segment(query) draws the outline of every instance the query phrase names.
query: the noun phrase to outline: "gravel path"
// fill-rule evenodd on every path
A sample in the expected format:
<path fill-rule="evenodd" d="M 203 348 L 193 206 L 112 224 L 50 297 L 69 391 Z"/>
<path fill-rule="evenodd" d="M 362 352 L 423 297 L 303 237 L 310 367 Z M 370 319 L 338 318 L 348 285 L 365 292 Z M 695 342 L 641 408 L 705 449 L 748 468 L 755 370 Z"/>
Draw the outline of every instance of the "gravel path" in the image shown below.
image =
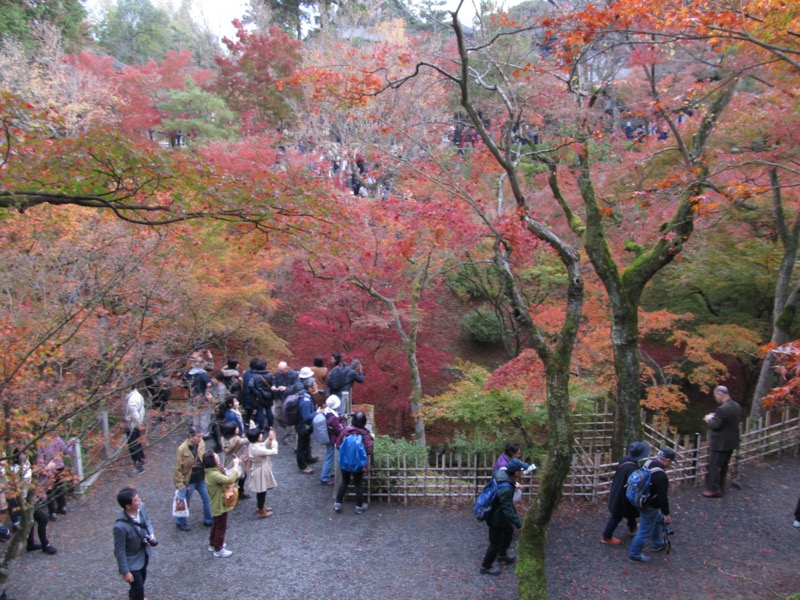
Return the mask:
<path fill-rule="evenodd" d="M 126 456 L 118 468 L 107 471 L 83 499 L 71 501 L 68 514 L 49 526 L 50 536 L 59 554 L 25 553 L 12 569 L 8 596 L 21 600 L 44 598 L 72 600 L 123 600 L 128 587 L 117 573 L 111 531 L 117 512 L 115 495 L 123 485 L 134 484 L 147 504 L 160 543 L 148 570 L 147 595 L 152 600 L 266 596 L 281 600 L 316 598 L 367 600 L 390 599 L 483 599 L 510 600 L 517 597 L 514 572 L 506 567 L 500 577 L 481 576 L 477 570 L 487 541 L 486 525 L 476 523 L 469 510 L 440 510 L 432 507 L 373 504 L 365 514 L 355 516 L 353 502 L 346 503 L 342 514 L 332 512 L 331 488 L 319 485 L 318 475 L 299 474 L 290 448 L 282 447 L 273 465 L 279 487 L 268 495 L 267 504 L 275 510 L 272 519 L 255 520 L 255 499 L 244 500 L 229 516 L 227 544 L 234 553 L 229 559 L 214 559 L 207 550 L 208 533 L 197 512 L 190 517 L 191 532 L 178 531 L 169 512 L 174 451 L 183 436 L 176 436 L 148 451 L 148 472 L 135 478 L 127 476 L 131 466 Z M 791 527 L 792 511 L 800 490 L 800 460 L 791 458 L 744 469 L 743 487 L 720 500 L 703 499 L 693 487 L 673 491 L 674 550 L 670 556 L 656 555 L 652 565 L 628 563 L 625 548 L 600 545 L 599 537 L 607 515 L 604 507 L 564 503 L 552 526 L 548 548 L 549 587 L 552 599 L 681 598 L 782 598 L 800 590 L 800 531 Z"/>

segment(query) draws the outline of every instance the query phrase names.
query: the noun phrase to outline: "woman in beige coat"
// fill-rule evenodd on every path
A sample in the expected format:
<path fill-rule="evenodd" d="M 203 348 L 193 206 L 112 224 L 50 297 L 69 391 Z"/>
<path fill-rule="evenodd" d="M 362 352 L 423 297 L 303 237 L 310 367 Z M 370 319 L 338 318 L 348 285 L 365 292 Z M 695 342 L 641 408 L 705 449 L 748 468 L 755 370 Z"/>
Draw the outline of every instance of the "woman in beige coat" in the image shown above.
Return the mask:
<path fill-rule="evenodd" d="M 250 443 L 248 450 L 249 455 L 247 468 L 248 478 L 248 487 L 256 493 L 257 507 L 256 518 L 267 518 L 273 515 L 272 508 L 265 506 L 267 490 L 274 488 L 276 483 L 272 470 L 270 456 L 278 454 L 278 445 L 274 428 L 270 428 L 266 441 L 262 432 L 255 428 L 250 428 L 247 434 L 247 438 Z"/>

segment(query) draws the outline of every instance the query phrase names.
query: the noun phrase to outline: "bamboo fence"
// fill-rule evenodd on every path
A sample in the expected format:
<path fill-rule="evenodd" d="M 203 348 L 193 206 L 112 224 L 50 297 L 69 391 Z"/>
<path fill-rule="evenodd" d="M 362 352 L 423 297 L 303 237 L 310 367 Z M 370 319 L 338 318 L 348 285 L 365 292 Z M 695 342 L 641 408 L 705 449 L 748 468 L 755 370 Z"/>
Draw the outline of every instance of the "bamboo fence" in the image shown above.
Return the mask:
<path fill-rule="evenodd" d="M 490 477 L 496 456 L 487 454 L 468 455 L 446 453 L 430 455 L 427 460 L 405 457 L 374 456 L 365 484 L 368 498 L 391 503 L 427 502 L 444 506 L 471 504 Z M 563 487 L 564 497 L 572 499 L 584 499 L 596 504 L 608 495 L 616 464 L 610 450 L 614 416 L 604 406 L 589 416 L 576 416 L 574 424 L 575 440 L 572 467 Z M 800 415 L 788 408 L 778 412 L 768 412 L 760 421 L 741 424 L 741 447 L 734 455 L 729 476 L 733 485 L 737 485 L 744 464 L 771 456 L 784 455 L 797 456 L 800 449 Z M 676 450 L 677 456 L 670 470 L 670 482 L 700 485 L 705 476 L 709 453 L 707 434 L 680 435 L 667 426 L 654 424 L 649 417 L 643 416 L 644 437 L 655 450 L 666 445 Z M 538 477 L 522 477 L 523 501 L 530 501 L 538 491 Z"/>

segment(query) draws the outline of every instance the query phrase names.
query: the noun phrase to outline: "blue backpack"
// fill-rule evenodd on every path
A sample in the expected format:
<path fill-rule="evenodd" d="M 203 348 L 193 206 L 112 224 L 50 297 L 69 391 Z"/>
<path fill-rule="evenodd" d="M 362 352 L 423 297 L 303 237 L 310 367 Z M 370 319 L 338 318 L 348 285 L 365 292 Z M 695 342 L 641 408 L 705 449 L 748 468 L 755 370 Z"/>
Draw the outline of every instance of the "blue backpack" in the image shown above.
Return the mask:
<path fill-rule="evenodd" d="M 506 485 L 513 488 L 512 482 L 506 481 L 498 483 L 493 476 L 484 487 L 482 491 L 477 498 L 473 508 L 473 512 L 478 521 L 485 521 L 491 514 L 494 502 L 501 485 Z"/>
<path fill-rule="evenodd" d="M 344 440 L 339 448 L 339 463 L 340 467 L 343 471 L 354 472 L 358 472 L 367 465 L 367 453 L 363 443 L 363 439 L 361 434 L 350 434 Z"/>
<path fill-rule="evenodd" d="M 640 509 L 646 504 L 650 497 L 650 487 L 652 472 L 664 470 L 656 466 L 651 470 L 646 465 L 637 469 L 630 474 L 626 487 L 626 498 L 635 508 Z"/>

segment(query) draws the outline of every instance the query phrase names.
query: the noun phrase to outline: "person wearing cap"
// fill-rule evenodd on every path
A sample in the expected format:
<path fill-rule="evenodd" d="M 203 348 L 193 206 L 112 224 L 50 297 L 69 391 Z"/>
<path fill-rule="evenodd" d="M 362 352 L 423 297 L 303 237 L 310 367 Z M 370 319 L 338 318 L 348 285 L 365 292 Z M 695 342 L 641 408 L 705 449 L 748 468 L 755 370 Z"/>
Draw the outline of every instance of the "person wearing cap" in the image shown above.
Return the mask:
<path fill-rule="evenodd" d="M 668 545 L 663 543 L 663 525 L 671 523 L 668 493 L 669 482 L 665 470 L 670 467 L 676 456 L 675 450 L 664 446 L 658 453 L 655 458 L 644 463 L 643 467 L 651 471 L 649 497 L 640 511 L 640 521 L 639 528 L 631 544 L 629 551 L 629 561 L 647 563 L 653 559 L 641 553 L 648 540 L 652 543 L 652 551 L 657 552 L 665 549 Z"/>
<path fill-rule="evenodd" d="M 734 450 L 738 449 L 740 440 L 739 431 L 739 424 L 741 416 L 741 406 L 731 398 L 728 388 L 724 386 L 717 386 L 714 391 L 714 397 L 719 406 L 716 411 L 705 416 L 704 419 L 710 431 L 709 450 L 709 462 L 705 485 L 706 489 L 701 495 L 708 498 L 718 498 L 722 496 L 724 491 L 729 462 Z"/>
<path fill-rule="evenodd" d="M 516 554 L 509 550 L 513 538 L 514 528 L 521 529 L 522 521 L 517 513 L 513 500 L 520 474 L 530 466 L 517 458 L 513 458 L 505 467 L 501 467 L 493 477 L 498 482 L 498 491 L 493 503 L 491 514 L 486 520 L 489 530 L 489 543 L 480 568 L 481 574 L 496 576 L 500 574 L 501 570 L 493 565 L 496 559 L 501 563 L 511 566 L 516 560 Z M 511 482 L 512 486 L 499 485 L 504 482 Z"/>
<path fill-rule="evenodd" d="M 326 451 L 323 460 L 321 476 L 321 485 L 334 486 L 333 468 L 335 455 L 335 449 L 334 442 L 338 439 L 339 435 L 346 425 L 346 417 L 337 413 L 342 403 L 337 395 L 331 395 L 326 400 L 323 412 L 325 416 L 329 441 L 326 445 Z"/>
<path fill-rule="evenodd" d="M 638 468 L 639 463 L 649 457 L 651 449 L 648 442 L 632 442 L 628 448 L 628 452 L 619 462 L 612 481 L 608 505 L 610 516 L 600 539 L 601 543 L 611 545 L 621 545 L 621 540 L 612 536 L 622 519 L 626 519 L 630 536 L 635 535 L 637 530 L 637 520 L 640 511 L 630 503 L 626 496 L 626 487 L 628 479 L 631 473 Z"/>
<path fill-rule="evenodd" d="M 298 408 L 299 420 L 295 428 L 297 435 L 296 457 L 298 469 L 305 474 L 312 474 L 315 470 L 309 466 L 319 460 L 311 454 L 311 437 L 313 432 L 312 423 L 315 413 L 323 411 L 313 403 L 312 397 L 317 391 L 316 382 L 312 374 L 299 380 L 303 383 L 303 389 L 299 394 Z"/>

